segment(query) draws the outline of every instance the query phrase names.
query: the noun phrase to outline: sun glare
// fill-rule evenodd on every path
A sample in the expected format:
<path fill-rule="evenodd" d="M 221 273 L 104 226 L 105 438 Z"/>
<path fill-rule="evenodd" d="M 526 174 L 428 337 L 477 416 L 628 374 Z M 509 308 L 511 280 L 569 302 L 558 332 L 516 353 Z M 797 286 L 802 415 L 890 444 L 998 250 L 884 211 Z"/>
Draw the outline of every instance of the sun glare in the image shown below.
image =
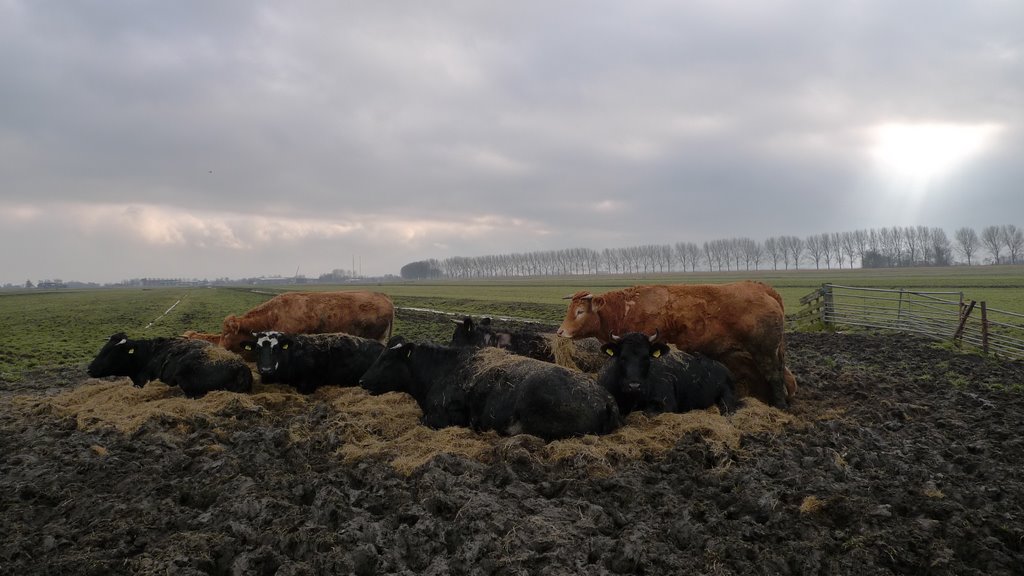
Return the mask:
<path fill-rule="evenodd" d="M 955 171 L 987 148 L 993 137 L 1001 128 L 995 124 L 911 123 L 889 123 L 877 126 L 872 130 L 874 143 L 871 150 L 871 155 L 885 172 L 896 179 L 915 188 L 922 189 Z"/>

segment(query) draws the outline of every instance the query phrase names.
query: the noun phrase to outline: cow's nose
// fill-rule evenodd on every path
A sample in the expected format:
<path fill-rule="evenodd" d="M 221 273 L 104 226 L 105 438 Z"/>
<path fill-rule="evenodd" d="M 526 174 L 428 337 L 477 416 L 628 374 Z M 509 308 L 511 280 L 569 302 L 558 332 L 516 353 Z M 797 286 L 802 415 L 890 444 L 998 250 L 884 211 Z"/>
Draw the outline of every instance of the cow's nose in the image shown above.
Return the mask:
<path fill-rule="evenodd" d="M 639 390 L 641 385 L 640 382 L 628 382 L 627 386 L 629 390 L 634 391 Z"/>

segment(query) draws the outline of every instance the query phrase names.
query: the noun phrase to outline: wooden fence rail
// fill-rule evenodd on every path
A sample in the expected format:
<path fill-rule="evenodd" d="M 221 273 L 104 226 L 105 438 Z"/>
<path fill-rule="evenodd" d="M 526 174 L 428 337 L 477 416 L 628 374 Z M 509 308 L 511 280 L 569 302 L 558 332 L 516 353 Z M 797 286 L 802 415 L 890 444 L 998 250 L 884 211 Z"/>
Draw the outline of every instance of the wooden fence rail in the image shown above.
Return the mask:
<path fill-rule="evenodd" d="M 788 318 L 790 327 L 797 329 L 810 326 L 833 327 L 840 325 L 877 328 L 916 333 L 941 340 L 950 340 L 959 347 L 965 343 L 980 348 L 983 352 L 1016 359 L 1024 359 L 1024 315 L 1006 311 L 989 308 L 984 301 L 965 300 L 962 292 L 926 292 L 901 289 L 866 288 L 826 284 L 800 299 L 802 310 Z"/>

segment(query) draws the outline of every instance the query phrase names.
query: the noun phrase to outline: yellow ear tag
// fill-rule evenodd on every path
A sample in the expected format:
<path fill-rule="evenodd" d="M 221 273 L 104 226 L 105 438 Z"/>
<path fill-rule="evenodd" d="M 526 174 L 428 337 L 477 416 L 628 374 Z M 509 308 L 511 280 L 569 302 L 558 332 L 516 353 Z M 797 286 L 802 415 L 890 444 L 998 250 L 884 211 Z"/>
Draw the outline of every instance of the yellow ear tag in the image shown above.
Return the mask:
<path fill-rule="evenodd" d="M 250 351 L 252 350 L 252 347 L 249 345 L 245 345 L 244 348 L 245 350 Z"/>
<path fill-rule="evenodd" d="M 282 344 L 282 349 L 287 350 L 289 346 L 288 344 L 284 344 L 283 346 Z"/>
<path fill-rule="evenodd" d="M 606 354 L 610 356 L 614 356 L 615 354 L 613 350 L 609 348 L 610 349 L 606 349 Z"/>
<path fill-rule="evenodd" d="M 134 348 L 130 348 L 128 352 L 129 355 L 134 354 L 135 350 Z"/>
<path fill-rule="evenodd" d="M 661 354 L 660 350 L 654 350 L 652 353 L 652 357 L 657 358 L 659 358 Z"/>

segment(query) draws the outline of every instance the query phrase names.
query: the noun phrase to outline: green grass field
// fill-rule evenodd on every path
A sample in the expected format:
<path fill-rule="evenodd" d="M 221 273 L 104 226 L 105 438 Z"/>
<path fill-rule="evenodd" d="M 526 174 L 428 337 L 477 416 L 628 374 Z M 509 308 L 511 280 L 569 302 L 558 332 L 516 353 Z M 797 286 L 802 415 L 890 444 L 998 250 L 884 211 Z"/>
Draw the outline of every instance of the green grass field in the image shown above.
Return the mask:
<path fill-rule="evenodd" d="M 390 295 L 397 307 L 430 309 L 460 314 L 504 316 L 537 320 L 555 324 L 561 321 L 567 304 L 562 298 L 578 290 L 601 292 L 638 284 L 679 283 L 718 283 L 752 278 L 771 284 L 782 294 L 788 314 L 800 310 L 799 299 L 824 283 L 871 287 L 925 290 L 962 291 L 966 299 L 986 300 L 989 307 L 1023 313 L 1024 309 L 1024 266 L 993 267 L 857 270 L 708 273 L 622 276 L 567 277 L 511 280 L 404 282 L 363 285 L 303 287 L 310 290 L 376 290 Z M 225 315 L 242 313 L 282 290 L 264 287 L 254 290 L 235 288 L 190 288 L 73 290 L 52 292 L 29 291 L 0 293 L 0 328 L 6 339 L 0 351 L 0 380 L 19 380 L 25 371 L 80 364 L 91 359 L 109 335 L 121 330 L 136 338 L 177 335 L 188 329 L 217 332 Z M 394 332 L 402 335 L 404 328 L 400 318 Z"/>

